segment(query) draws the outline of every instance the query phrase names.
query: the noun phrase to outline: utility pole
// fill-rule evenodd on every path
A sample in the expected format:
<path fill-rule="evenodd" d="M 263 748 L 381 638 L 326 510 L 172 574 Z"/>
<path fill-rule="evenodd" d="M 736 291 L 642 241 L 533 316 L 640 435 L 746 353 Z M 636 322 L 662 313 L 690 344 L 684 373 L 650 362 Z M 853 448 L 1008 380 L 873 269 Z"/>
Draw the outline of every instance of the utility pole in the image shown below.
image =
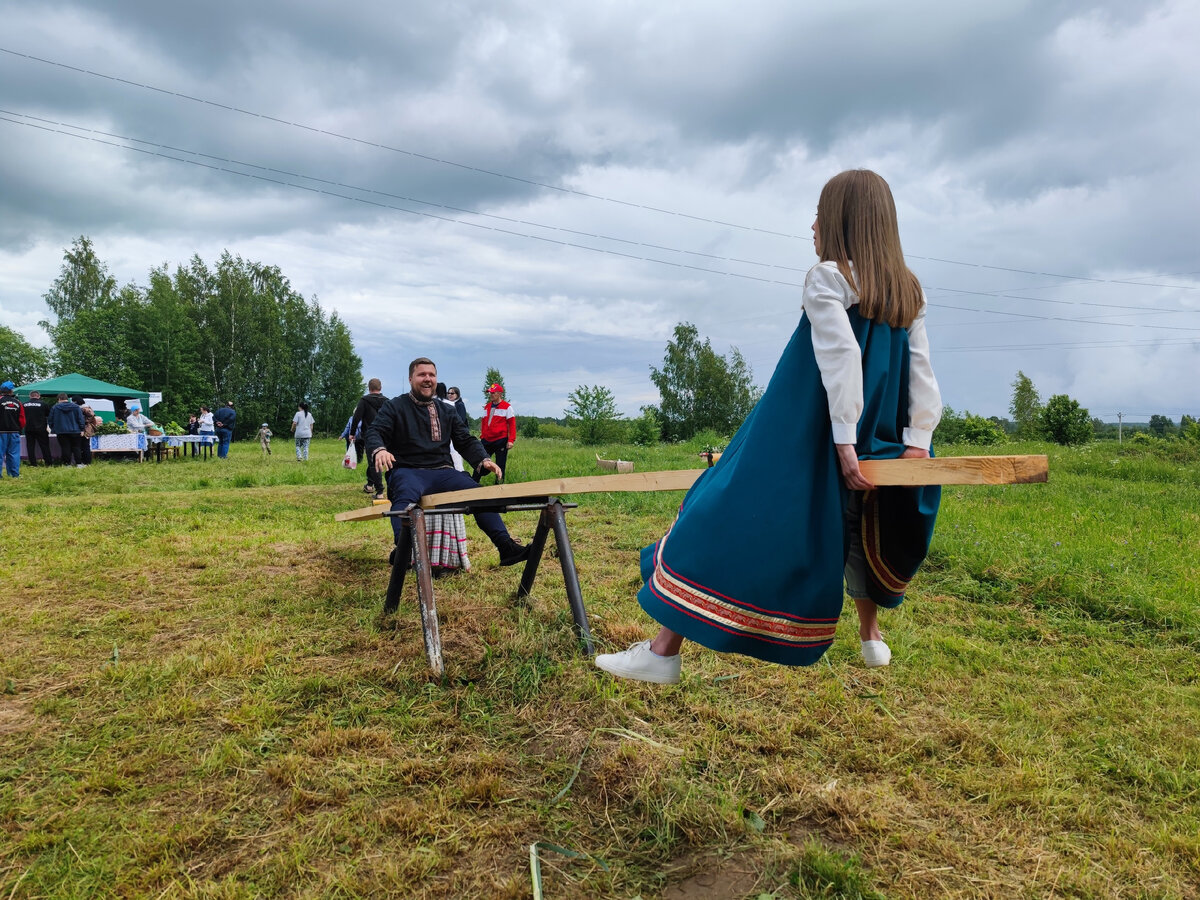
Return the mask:
<path fill-rule="evenodd" d="M 1118 440 L 1119 444 L 1122 443 L 1122 434 L 1123 412 L 1117 412 L 1118 422 Z"/>

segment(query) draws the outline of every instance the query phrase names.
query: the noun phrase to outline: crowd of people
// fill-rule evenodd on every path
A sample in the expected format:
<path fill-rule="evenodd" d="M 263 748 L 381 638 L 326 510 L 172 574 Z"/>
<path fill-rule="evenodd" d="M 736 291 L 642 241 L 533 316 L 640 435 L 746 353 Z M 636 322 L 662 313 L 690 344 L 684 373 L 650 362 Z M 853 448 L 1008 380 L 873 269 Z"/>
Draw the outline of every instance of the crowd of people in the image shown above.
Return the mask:
<path fill-rule="evenodd" d="M 37 466 L 39 454 L 43 465 L 48 466 L 56 461 L 52 459 L 50 436 L 56 436 L 59 448 L 58 464 L 83 468 L 92 463 L 91 439 L 103 422 L 81 397 L 70 398 L 66 393 L 58 393 L 56 403 L 49 405 L 43 400 L 39 391 L 31 391 L 28 400 L 22 402 L 16 396 L 13 381 L 0 382 L 0 456 L 3 460 L 3 474 L 15 479 L 20 476 L 22 434 L 26 436 L 28 465 Z"/>
<path fill-rule="evenodd" d="M 31 467 L 57 465 L 84 468 L 93 463 L 92 440 L 104 425 L 103 419 L 83 397 L 59 393 L 54 404 L 48 403 L 37 389 L 29 391 L 28 399 L 22 401 L 16 396 L 14 382 L 7 380 L 0 384 L 0 474 L 15 478 L 19 477 L 22 460 L 22 435 L 25 440 L 26 465 Z M 228 401 L 214 414 L 208 406 L 201 406 L 198 413 L 189 416 L 187 433 L 202 440 L 189 442 L 193 457 L 200 452 L 199 446 L 214 445 L 218 459 L 227 459 L 236 419 L 233 401 Z M 146 414 L 136 400 L 113 409 L 113 417 L 124 425 L 126 433 L 158 436 L 164 434 L 156 423 Z M 57 458 L 52 453 L 52 436 L 58 444 Z M 269 444 L 269 428 L 266 439 Z"/>

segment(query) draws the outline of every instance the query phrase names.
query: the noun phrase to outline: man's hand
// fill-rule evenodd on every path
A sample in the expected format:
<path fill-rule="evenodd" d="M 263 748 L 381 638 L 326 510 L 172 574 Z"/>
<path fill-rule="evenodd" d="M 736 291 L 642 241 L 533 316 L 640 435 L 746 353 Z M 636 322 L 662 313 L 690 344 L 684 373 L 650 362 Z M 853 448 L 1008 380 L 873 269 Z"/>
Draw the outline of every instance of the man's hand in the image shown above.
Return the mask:
<path fill-rule="evenodd" d="M 510 441 L 506 443 L 506 450 L 511 450 L 514 445 L 514 443 Z"/>
<path fill-rule="evenodd" d="M 494 473 L 499 479 L 503 479 L 503 472 L 499 465 L 494 460 L 487 458 L 479 465 L 482 470 Z"/>
<path fill-rule="evenodd" d="M 852 490 L 872 490 L 875 486 L 862 475 L 854 444 L 835 444 L 840 469 L 847 487 Z"/>
<path fill-rule="evenodd" d="M 375 467 L 380 473 L 386 473 L 392 468 L 395 462 L 395 456 L 385 449 L 380 449 L 375 454 L 373 458 Z"/>
<path fill-rule="evenodd" d="M 911 446 L 907 446 L 899 458 L 903 459 L 930 458 L 929 450 Z"/>

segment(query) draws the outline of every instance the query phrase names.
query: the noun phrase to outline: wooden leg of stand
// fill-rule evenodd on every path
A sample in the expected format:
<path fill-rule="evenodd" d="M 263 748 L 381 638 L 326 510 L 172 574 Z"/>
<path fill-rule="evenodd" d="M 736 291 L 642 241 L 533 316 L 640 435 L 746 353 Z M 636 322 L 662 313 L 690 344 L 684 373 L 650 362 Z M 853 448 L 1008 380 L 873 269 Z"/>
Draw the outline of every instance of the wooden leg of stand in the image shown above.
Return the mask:
<path fill-rule="evenodd" d="M 589 657 L 595 654 L 582 597 L 566 527 L 564 510 L 560 502 L 554 501 L 548 505 L 546 512 L 550 518 L 556 541 L 569 602 L 574 620 L 577 635 L 585 652 Z"/>
<path fill-rule="evenodd" d="M 530 551 L 524 567 L 520 584 L 517 595 L 520 600 L 529 597 L 538 569 L 550 528 L 550 520 L 548 511 L 544 509 L 540 515 L 533 539 L 530 544 Z"/>
<path fill-rule="evenodd" d="M 408 510 L 413 533 L 414 549 L 414 564 L 426 651 L 430 667 L 434 674 L 440 677 L 444 671 L 437 614 L 428 554 L 428 545 L 423 511 L 415 505 Z"/>

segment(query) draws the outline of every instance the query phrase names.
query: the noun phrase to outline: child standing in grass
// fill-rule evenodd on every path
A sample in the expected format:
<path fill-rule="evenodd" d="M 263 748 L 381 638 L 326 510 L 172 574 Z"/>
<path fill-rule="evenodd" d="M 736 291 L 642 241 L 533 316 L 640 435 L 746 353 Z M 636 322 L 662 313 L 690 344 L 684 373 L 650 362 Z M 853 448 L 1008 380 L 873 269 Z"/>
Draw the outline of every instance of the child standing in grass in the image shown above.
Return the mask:
<path fill-rule="evenodd" d="M 835 175 L 823 188 L 812 228 L 819 263 L 808 272 L 802 299 L 804 313 L 763 396 L 714 467 L 706 470 L 687 494 L 669 534 L 642 551 L 641 607 L 662 625 L 657 635 L 624 651 L 596 657 L 597 667 L 624 678 L 671 684 L 680 680 L 680 648 L 686 638 L 721 652 L 734 652 L 789 665 L 812 665 L 831 644 L 843 602 L 843 582 L 858 611 L 862 657 L 868 667 L 888 665 L 891 654 L 878 628 L 878 606 L 896 607 L 927 552 L 940 497 L 939 487 L 875 489 L 861 474 L 859 458 L 926 458 L 941 412 L 940 393 L 930 365 L 923 291 L 902 257 L 893 197 L 886 182 L 872 171 L 854 170 Z M 790 460 L 785 478 L 768 480 L 762 473 L 777 471 L 780 451 Z"/>
<path fill-rule="evenodd" d="M 269 427 L 268 423 L 264 422 L 260 427 L 256 436 L 262 450 L 264 457 L 271 455 L 270 444 L 270 440 L 273 435 Z"/>

